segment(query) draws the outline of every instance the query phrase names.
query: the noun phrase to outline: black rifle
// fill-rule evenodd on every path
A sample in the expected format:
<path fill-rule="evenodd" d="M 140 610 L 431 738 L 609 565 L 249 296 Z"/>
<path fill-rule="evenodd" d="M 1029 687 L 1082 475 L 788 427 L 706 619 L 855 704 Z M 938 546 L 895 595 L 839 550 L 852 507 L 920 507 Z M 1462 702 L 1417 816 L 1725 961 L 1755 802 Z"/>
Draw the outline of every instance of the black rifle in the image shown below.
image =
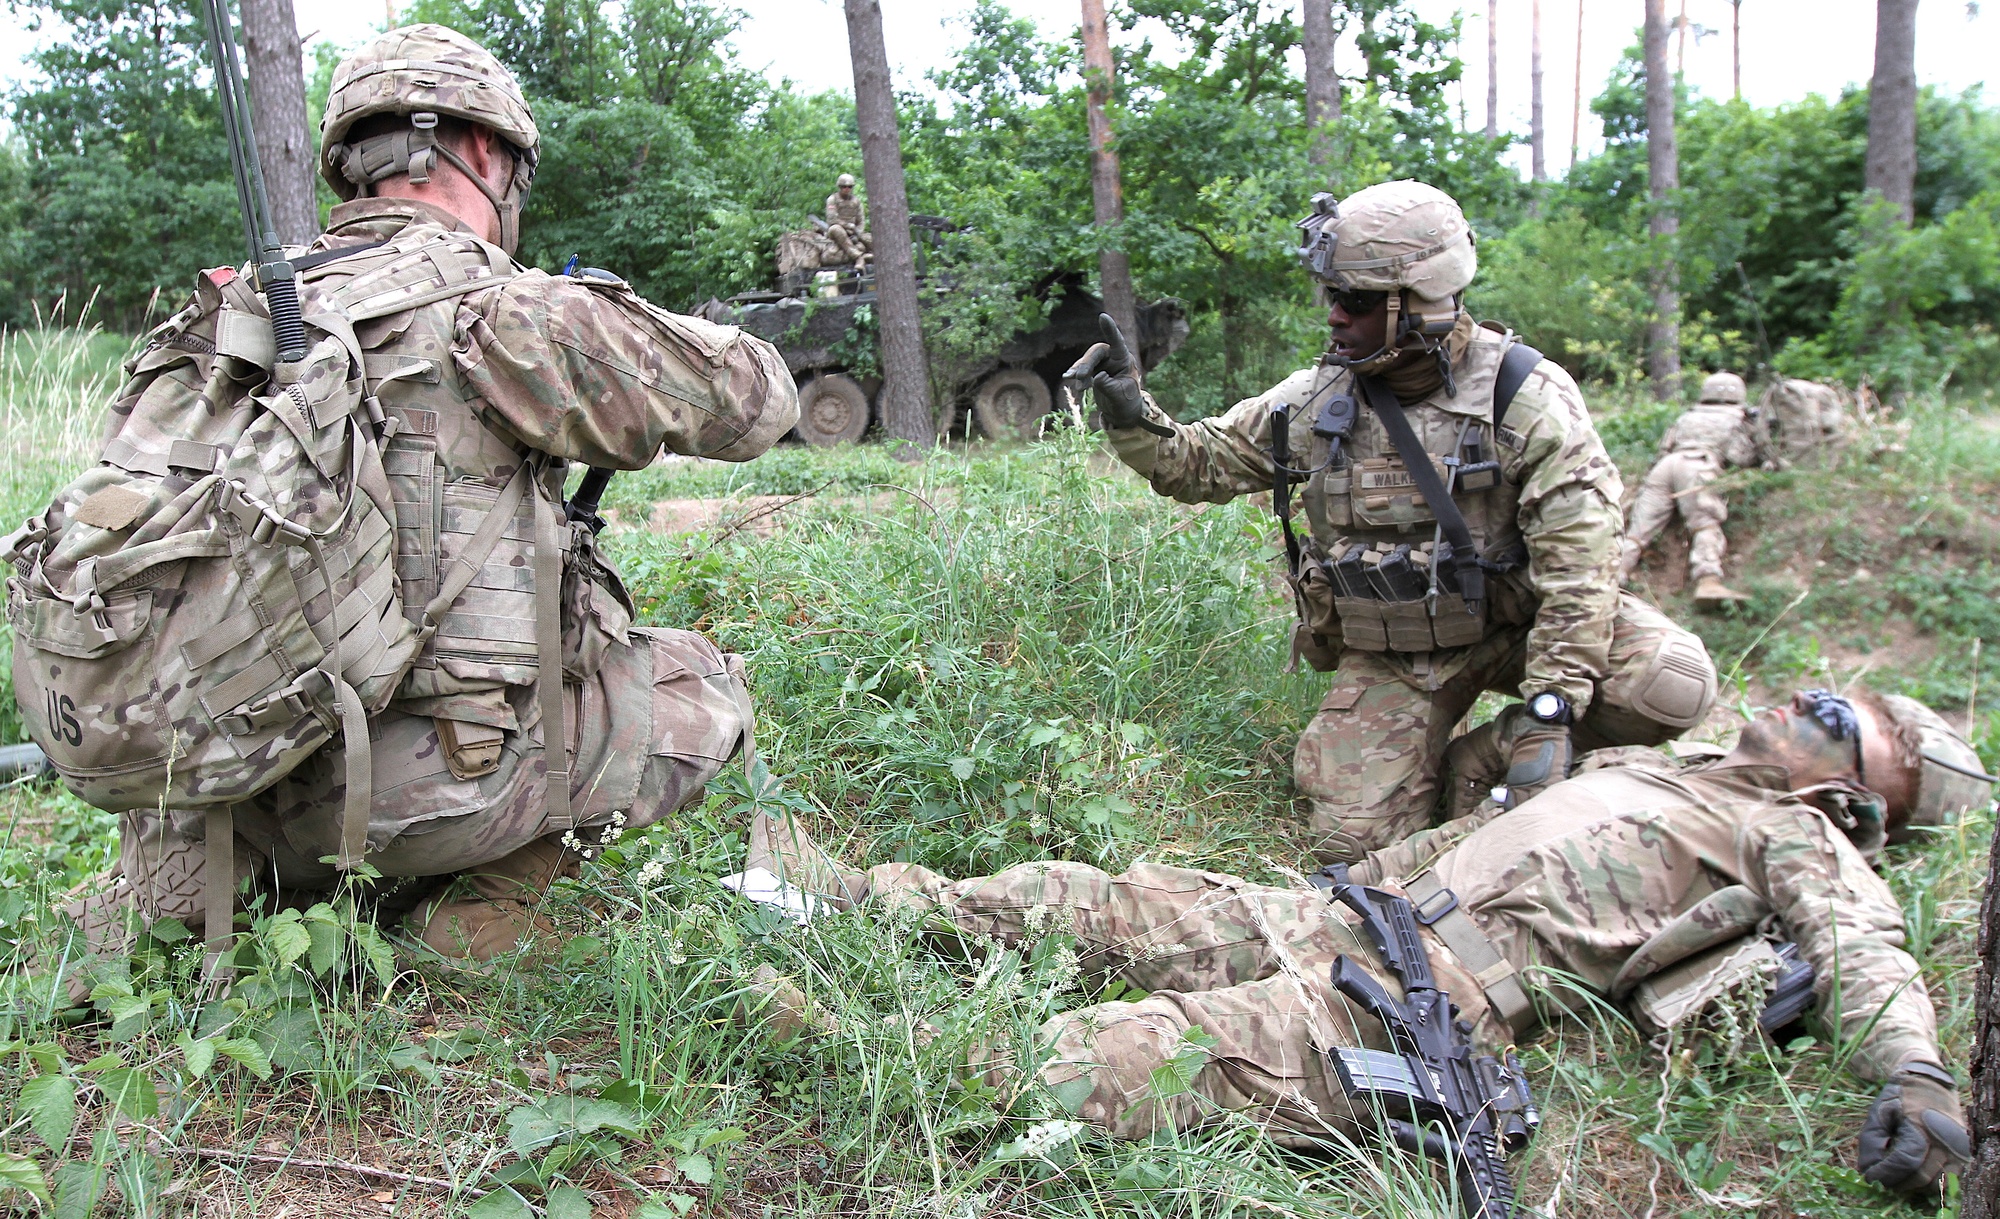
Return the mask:
<path fill-rule="evenodd" d="M 1475 1055 L 1469 1029 L 1432 974 L 1411 902 L 1401 896 L 1346 882 L 1343 869 L 1330 887 L 1332 896 L 1361 915 L 1362 927 L 1385 964 L 1401 981 L 1407 998 L 1400 1002 L 1345 955 L 1336 959 L 1330 981 L 1341 994 L 1384 1023 L 1396 1052 L 1338 1048 L 1329 1051 L 1333 1068 L 1346 1096 L 1379 1112 L 1386 1131 L 1398 1146 L 1448 1163 L 1468 1216 L 1484 1219 L 1510 1219 L 1514 1209 L 1514 1187 L 1503 1156 L 1524 1146 L 1541 1121 L 1516 1055 Z"/>
<path fill-rule="evenodd" d="M 602 495 L 613 475 L 613 470 L 597 467 L 590 467 L 574 495 L 566 503 L 566 517 L 569 522 L 587 525 L 593 534 L 600 532 L 606 523 L 598 511 Z"/>
<path fill-rule="evenodd" d="M 250 108 L 237 56 L 227 0 L 203 0 L 217 89 L 250 260 L 256 267 L 256 282 L 268 305 L 279 362 L 294 363 L 304 359 L 308 351 L 295 272 L 272 222 L 254 138 Z"/>

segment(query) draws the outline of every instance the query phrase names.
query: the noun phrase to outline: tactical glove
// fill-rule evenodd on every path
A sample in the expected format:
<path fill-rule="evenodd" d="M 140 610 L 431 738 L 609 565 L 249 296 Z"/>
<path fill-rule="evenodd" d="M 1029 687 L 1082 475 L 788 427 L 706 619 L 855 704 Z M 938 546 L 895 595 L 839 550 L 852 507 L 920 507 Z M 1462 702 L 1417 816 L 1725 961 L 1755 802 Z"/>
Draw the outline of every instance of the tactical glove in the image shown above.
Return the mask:
<path fill-rule="evenodd" d="M 1958 1171 L 1970 1163 L 1971 1143 L 1951 1072 L 1938 1065 L 1915 1060 L 1905 1064 L 1892 1075 L 1865 1117 L 1858 1141 L 1857 1166 L 1863 1178 L 1904 1195 L 1926 1195 L 1936 1192 L 1945 1173 Z"/>
<path fill-rule="evenodd" d="M 1523 716 L 1513 740 L 1505 785 L 1507 792 L 1506 808 L 1511 810 L 1568 776 L 1573 757 L 1569 726 L 1543 724 Z"/>
<path fill-rule="evenodd" d="M 1064 380 L 1075 394 L 1086 386 L 1093 391 L 1106 429 L 1127 429 L 1139 427 L 1163 436 L 1173 436 L 1172 429 L 1145 419 L 1145 404 L 1136 374 L 1137 365 L 1118 326 L 1108 314 L 1100 314 L 1100 326 L 1106 340 L 1095 344 L 1065 373 Z"/>

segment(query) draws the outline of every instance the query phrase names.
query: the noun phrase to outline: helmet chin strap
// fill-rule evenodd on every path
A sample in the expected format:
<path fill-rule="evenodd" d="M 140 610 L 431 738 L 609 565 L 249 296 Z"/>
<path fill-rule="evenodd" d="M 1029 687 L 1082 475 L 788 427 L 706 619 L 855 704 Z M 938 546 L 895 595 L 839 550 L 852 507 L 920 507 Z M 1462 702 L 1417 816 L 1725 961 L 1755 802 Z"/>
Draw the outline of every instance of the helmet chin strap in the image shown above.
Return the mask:
<path fill-rule="evenodd" d="M 373 196 L 375 184 L 388 177 L 406 174 L 412 183 L 428 183 L 440 157 L 457 169 L 493 204 L 500 227 L 498 244 L 511 256 L 518 248 L 520 215 L 532 180 L 532 169 L 524 175 L 521 158 L 504 148 L 509 167 L 508 179 L 503 188 L 496 188 L 473 169 L 455 150 L 435 137 L 435 116 L 420 112 L 412 116 L 413 128 L 386 133 L 346 146 L 341 161 L 342 173 L 357 186 L 357 197 Z"/>
<path fill-rule="evenodd" d="M 1438 355 L 1447 389 L 1455 397 L 1455 385 L 1445 340 L 1463 312 L 1458 294 L 1453 295 L 1450 323 L 1435 331 L 1424 315 L 1410 312 L 1408 308 L 1408 289 L 1399 289 L 1386 297 L 1385 343 L 1373 353 L 1360 357 L 1329 356 L 1334 363 L 1361 375 L 1380 374 L 1409 352 L 1424 352 Z"/>

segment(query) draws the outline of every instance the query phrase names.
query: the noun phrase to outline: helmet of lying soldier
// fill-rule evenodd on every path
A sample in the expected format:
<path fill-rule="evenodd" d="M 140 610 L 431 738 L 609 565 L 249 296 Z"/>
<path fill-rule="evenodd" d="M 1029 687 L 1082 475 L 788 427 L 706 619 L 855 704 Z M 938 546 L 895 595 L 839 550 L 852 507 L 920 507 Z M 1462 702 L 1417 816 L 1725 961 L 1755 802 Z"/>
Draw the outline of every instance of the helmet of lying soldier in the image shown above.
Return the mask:
<path fill-rule="evenodd" d="M 532 183 L 539 154 L 539 132 L 515 76 L 492 54 L 463 35 L 442 25 L 422 23 L 390 30 L 343 61 L 334 72 L 322 126 L 321 174 L 343 201 L 370 195 L 381 180 L 405 174 L 415 183 L 427 182 L 440 157 L 456 166 L 489 198 L 499 215 L 502 247 L 512 254 L 518 244 L 520 212 Z M 491 128 L 511 155 L 512 170 L 504 187 L 497 187 L 477 176 L 452 148 L 448 133 L 439 128 L 441 118 Z M 390 124 L 370 122 L 382 115 L 407 120 Z"/>
<path fill-rule="evenodd" d="M 1932 709 L 1917 700 L 1897 695 L 1886 695 L 1880 700 L 1900 729 L 1914 733 L 1919 746 L 1920 764 L 1916 794 L 1907 818 L 1889 827 L 1889 842 L 1907 841 L 1920 837 L 1922 828 L 1952 825 L 1963 812 L 1983 807 L 1992 797 L 1993 777 L 1986 775 L 1980 757 L 1961 734 Z"/>
<path fill-rule="evenodd" d="M 1708 376 L 1702 384 L 1698 401 L 1704 404 L 1721 404 L 1740 405 L 1746 401 L 1746 386 L 1742 377 L 1730 372 L 1718 372 Z"/>
<path fill-rule="evenodd" d="M 1375 371 L 1410 350 L 1434 351 L 1451 332 L 1462 312 L 1462 297 L 1478 270 L 1474 234 L 1457 201 L 1439 189 L 1410 179 L 1374 184 L 1339 201 L 1324 193 L 1314 196 L 1312 213 L 1297 224 L 1304 240 L 1296 253 L 1322 292 L 1375 291 L 1387 293 L 1390 310 L 1389 346 L 1376 356 L 1354 362 L 1361 371 Z"/>

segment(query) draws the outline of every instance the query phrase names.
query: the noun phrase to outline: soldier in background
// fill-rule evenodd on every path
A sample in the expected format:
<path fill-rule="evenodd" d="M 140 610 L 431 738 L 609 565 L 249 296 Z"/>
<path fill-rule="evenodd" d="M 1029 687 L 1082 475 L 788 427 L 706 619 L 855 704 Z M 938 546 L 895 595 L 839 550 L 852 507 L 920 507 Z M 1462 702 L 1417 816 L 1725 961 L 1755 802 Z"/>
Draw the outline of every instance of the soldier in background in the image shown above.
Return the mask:
<path fill-rule="evenodd" d="M 1577 987 L 1674 1027 L 1720 1005 L 1761 1007 L 1785 958 L 1764 935 L 1773 926 L 1812 973 L 1793 982 L 1860 1078 L 1883 1085 L 1860 1130 L 1857 1166 L 1870 1181 L 1935 1204 L 1943 1176 L 1966 1163 L 1970 1139 L 1918 965 L 1905 951 L 1902 908 L 1869 861 L 1913 817 L 1986 804 L 1989 787 L 1976 754 L 1921 704 L 1808 690 L 1750 722 L 1727 757 L 1689 770 L 1654 750 L 1619 748 L 1503 816 L 1497 808 L 1412 837 L 1353 866 L 1349 879 L 1406 894 L 1417 905 L 1430 966 L 1487 1053 L 1515 1044 L 1562 1010 L 1561 987 Z M 942 931 L 1012 946 L 1051 934 L 1072 935 L 1087 994 L 1116 978 L 1148 996 L 1072 1009 L 1043 1026 L 1036 1077 L 1083 1119 L 1122 1139 L 1200 1126 L 1240 1112 L 1280 1142 L 1304 1150 L 1339 1143 L 1367 1119 L 1344 1096 L 1327 1063 L 1331 1047 L 1391 1048 L 1384 1027 L 1333 989 L 1328 969 L 1340 955 L 1397 989 L 1353 919 L 1318 889 L 1268 887 L 1227 875 L 1142 862 L 1116 876 L 1086 864 L 1047 860 L 956 883 L 917 865 L 889 863 L 861 871 L 838 864 L 787 822 L 756 819 L 748 862 L 842 909 L 859 902 L 923 912 Z M 1024 1086 L 1007 1054 L 981 1064 L 1002 1093 Z M 769 985 L 774 1024 L 803 996 Z M 1163 1078 L 1187 1080 L 1177 1096 L 1154 1093 Z"/>
<path fill-rule="evenodd" d="M 846 261 L 859 265 L 872 249 L 872 235 L 867 231 L 865 206 L 855 192 L 855 178 L 850 174 L 844 173 L 838 176 L 835 192 L 827 197 L 824 207 L 828 228 L 825 235 L 833 242 Z"/>
<path fill-rule="evenodd" d="M 1319 362 L 1215 418 L 1179 424 L 1142 393 L 1122 341 L 1093 348 L 1070 374 L 1090 378 L 1113 450 L 1160 493 L 1191 503 L 1277 490 L 1297 608 L 1296 652 L 1334 676 L 1328 694 L 1297 742 L 1293 769 L 1321 862 L 1349 861 L 1429 825 L 1439 800 L 1447 743 L 1482 691 L 1519 695 L 1528 724 L 1512 738 L 1508 786 L 1517 801 L 1565 777 L 1573 749 L 1664 742 L 1703 720 L 1718 682 L 1703 643 L 1639 598 L 1620 594 L 1616 578 L 1622 486 L 1574 379 L 1510 333 L 1478 325 L 1463 304 L 1477 268 L 1474 236 L 1457 202 L 1432 186 L 1405 180 L 1375 185 L 1339 202 L 1316 196 L 1299 254 L 1330 310 L 1331 346 Z M 1309 534 L 1295 538 L 1288 509 L 1296 485 Z"/>
<path fill-rule="evenodd" d="M 509 949 L 534 926 L 534 905 L 555 878 L 574 874 L 587 844 L 657 821 L 698 796 L 751 730 L 742 662 L 691 631 L 634 627 L 632 602 L 584 523 L 564 522 L 545 538 L 513 475 L 526 462 L 541 476 L 527 495 L 560 498 L 568 464 L 640 470 L 663 450 L 741 462 L 762 454 L 797 422 L 797 392 L 780 355 L 762 339 L 654 307 L 606 271 L 558 277 L 514 264 L 520 215 L 537 162 L 540 135 L 514 76 L 486 50 L 439 24 L 413 24 L 383 34 L 335 69 L 323 127 L 322 174 L 344 201 L 300 265 L 309 301 L 337 307 L 358 293 L 401 292 L 413 305 L 355 326 L 372 398 L 395 424 L 382 457 L 396 514 L 394 571 L 406 609 L 436 627 L 387 709 L 370 718 L 372 793 L 366 857 L 413 912 L 412 929 L 441 953 L 484 960 Z M 111 953 L 127 943 L 128 911 L 202 928 L 206 870 L 202 815 L 172 809 L 121 814 L 120 862 L 69 908 L 94 950 Z M 345 793 L 344 743 L 337 739 L 234 811 L 237 877 L 296 893 L 332 887 Z M 480 534 L 496 538 L 462 594 L 432 620 L 428 605 L 453 558 L 478 549 Z M 213 353 L 198 334 L 167 333 L 153 346 Z M 144 381 L 134 380 L 112 414 L 143 414 Z"/>
<path fill-rule="evenodd" d="M 1727 507 L 1723 497 L 1711 485 L 1726 468 L 1757 466 L 1772 470 L 1779 467 L 1760 411 L 1745 406 L 1746 388 L 1740 375 L 1720 371 L 1704 379 L 1698 403 L 1672 423 L 1658 445 L 1661 455 L 1646 477 L 1629 512 L 1619 567 L 1620 583 L 1631 581 L 1644 549 L 1679 512 L 1691 536 L 1689 567 L 1697 607 L 1711 611 L 1749 598 L 1723 584 Z"/>

